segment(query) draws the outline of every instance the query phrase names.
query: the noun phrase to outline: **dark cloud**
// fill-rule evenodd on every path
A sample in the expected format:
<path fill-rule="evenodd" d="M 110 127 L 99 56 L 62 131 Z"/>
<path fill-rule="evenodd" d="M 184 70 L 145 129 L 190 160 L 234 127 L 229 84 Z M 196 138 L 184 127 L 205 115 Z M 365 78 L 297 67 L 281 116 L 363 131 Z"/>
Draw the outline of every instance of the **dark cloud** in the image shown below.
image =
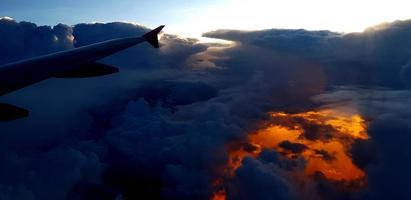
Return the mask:
<path fill-rule="evenodd" d="M 370 120 L 369 125 L 368 132 L 370 136 L 370 140 L 356 140 L 350 151 L 356 165 L 366 170 L 368 178 L 368 188 L 361 192 L 358 199 L 385 199 L 389 198 L 402 199 L 409 199 L 408 183 L 411 176 L 408 169 L 411 164 L 411 157 L 408 152 L 411 150 L 409 147 L 411 136 L 409 121 L 411 118 L 411 113 L 409 97 L 411 93 L 407 90 L 360 89 L 354 88 L 344 88 L 333 93 L 321 95 L 315 98 L 318 101 L 326 102 L 332 104 L 354 105 Z"/>
<path fill-rule="evenodd" d="M 372 27 L 361 33 L 340 34 L 327 31 L 287 30 L 276 29 L 257 31 L 242 31 L 220 30 L 203 34 L 206 36 L 236 41 L 242 44 L 241 48 L 247 48 L 251 45 L 275 52 L 282 55 L 293 55 L 320 61 L 322 70 L 326 73 L 328 84 L 332 85 L 339 84 L 348 84 L 374 85 L 396 88 L 403 88 L 404 86 L 399 77 L 401 68 L 408 62 L 411 55 L 408 49 L 411 45 L 411 42 L 408 36 L 410 32 L 410 20 L 406 21 L 398 21 L 378 26 Z"/>
<path fill-rule="evenodd" d="M 252 31 L 219 30 L 212 32 L 205 33 L 204 36 L 209 37 L 241 42 L 242 44 L 255 45 L 273 50 L 277 53 L 284 54 L 292 54 L 309 57 L 315 57 L 322 56 L 328 52 L 328 40 L 339 37 L 340 34 L 327 31 L 309 31 L 301 29 L 294 30 L 280 29 L 270 29 L 272 30 Z"/>
<path fill-rule="evenodd" d="M 75 149 L 68 147 L 58 147 L 46 153 L 35 156 L 20 155 L 15 153 L 6 152 L 2 154 L 1 161 L 0 176 L 3 184 L 8 184 L 2 186 L 7 189 L 5 194 L 0 194 L 6 196 L 11 195 L 10 198 L 19 198 L 28 195 L 33 199 L 64 199 L 66 193 L 76 181 L 83 179 L 96 182 L 100 179 L 101 173 L 104 169 L 104 165 L 99 160 L 98 156 L 92 152 L 88 153 L 84 153 Z"/>
<path fill-rule="evenodd" d="M 0 18 L 0 43 L 2 46 L 0 49 L 0 64 L 16 61 L 30 57 L 42 55 L 53 52 L 66 49 L 73 48 L 72 33 L 72 28 L 66 25 L 60 24 L 53 27 L 47 26 L 37 26 L 36 24 L 28 22 L 17 22 L 13 20 L 5 18 Z"/>
<path fill-rule="evenodd" d="M 299 135 L 300 138 L 315 141 L 315 140 L 328 141 L 338 135 L 338 131 L 333 127 L 331 125 L 327 125 L 321 122 L 308 120 L 301 116 L 289 116 L 285 117 L 274 117 L 270 120 L 271 124 L 276 125 L 280 125 L 286 127 L 291 130 L 300 129 L 304 130 L 300 136 Z"/>
<path fill-rule="evenodd" d="M 276 171 L 276 166 L 272 164 L 264 164 L 257 160 L 250 158 L 244 158 L 242 165 L 236 172 L 235 178 L 229 186 L 229 191 L 235 191 L 229 194 L 228 198 L 233 199 L 256 199 L 260 200 L 267 199 L 295 199 L 292 189 L 287 185 L 287 181 L 282 178 L 279 171 Z"/>
<path fill-rule="evenodd" d="M 317 149 L 313 151 L 318 155 L 319 155 L 325 160 L 330 161 L 335 159 L 335 156 L 329 153 L 328 151 L 321 149 L 320 150 Z M 358 164 L 358 162 L 355 163 Z M 357 155 L 356 153 L 355 155 Z"/>
<path fill-rule="evenodd" d="M 218 92 L 217 88 L 203 82 L 193 82 L 171 81 L 152 81 L 145 84 L 141 87 L 141 92 L 136 96 L 143 98 L 152 105 L 160 104 L 165 107 L 169 107 L 174 108 L 177 106 L 182 106 L 192 104 L 199 101 L 205 101 L 217 96 Z"/>
<path fill-rule="evenodd" d="M 279 147 L 283 148 L 286 151 L 290 151 L 292 153 L 301 153 L 309 148 L 305 145 L 300 143 L 293 143 L 289 141 L 284 141 L 279 144 Z"/>
<path fill-rule="evenodd" d="M 303 134 L 300 136 L 310 140 L 322 140 L 326 141 L 336 136 L 337 132 L 333 127 L 329 125 L 318 124 L 312 123 L 308 123 L 305 122 L 301 123 L 304 130 Z"/>
<path fill-rule="evenodd" d="M 366 198 L 375 199 L 385 199 L 389 198 L 402 199 L 407 199 L 411 198 L 411 195 L 408 190 L 409 188 L 408 184 L 411 177 L 410 171 L 408 170 L 411 166 L 411 156 L 409 153 L 409 145 L 411 141 L 411 128 L 409 123 L 409 119 L 402 119 L 392 115 L 382 116 L 377 120 L 376 120 L 370 128 L 370 133 L 372 136 L 375 143 L 376 150 L 377 164 L 368 166 L 367 171 L 369 175 L 369 192 L 365 194 Z"/>
<path fill-rule="evenodd" d="M 402 67 L 400 72 L 401 77 L 400 77 L 401 79 L 408 89 L 411 88 L 411 62 L 409 62 L 403 66 Z"/>

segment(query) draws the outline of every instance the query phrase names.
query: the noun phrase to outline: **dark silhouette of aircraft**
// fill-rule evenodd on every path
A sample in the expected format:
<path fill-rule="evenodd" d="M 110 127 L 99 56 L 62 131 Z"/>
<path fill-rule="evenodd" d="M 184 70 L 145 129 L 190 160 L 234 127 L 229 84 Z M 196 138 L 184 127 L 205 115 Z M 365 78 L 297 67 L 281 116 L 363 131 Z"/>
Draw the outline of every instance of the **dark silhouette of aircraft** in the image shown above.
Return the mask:
<path fill-rule="evenodd" d="M 157 35 L 165 27 L 162 25 L 140 37 L 132 37 L 115 39 L 89 45 L 85 46 L 25 60 L 0 66 L 0 96 L 4 95 L 52 77 L 63 78 L 81 78 L 101 76 L 119 72 L 118 68 L 100 63 L 95 61 L 143 42 L 148 42 L 155 48 L 159 48 L 159 44 Z M 4 103 L 0 103 L 0 121 L 7 121 L 21 118 L 29 116 L 28 110 Z"/>

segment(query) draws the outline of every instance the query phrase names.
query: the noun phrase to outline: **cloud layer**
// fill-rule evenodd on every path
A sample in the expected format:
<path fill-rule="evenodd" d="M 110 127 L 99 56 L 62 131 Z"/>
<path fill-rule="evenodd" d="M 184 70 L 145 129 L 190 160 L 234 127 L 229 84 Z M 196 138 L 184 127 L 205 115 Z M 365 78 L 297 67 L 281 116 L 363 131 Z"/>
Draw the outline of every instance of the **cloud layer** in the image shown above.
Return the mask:
<path fill-rule="evenodd" d="M 135 199 L 145 197 L 152 199 L 209 199 L 223 189 L 228 199 L 316 199 L 320 198 L 345 199 L 409 199 L 406 182 L 411 176 L 407 170 L 411 164 L 408 144 L 411 140 L 409 102 L 411 41 L 408 36 L 411 29 L 411 21 L 400 21 L 370 28 L 363 33 L 341 34 L 327 31 L 281 30 L 247 31 L 221 30 L 204 34 L 207 36 L 235 41 L 236 45 L 230 47 L 213 44 L 199 44 L 196 40 L 165 34 L 161 39 L 162 48 L 158 51 L 145 44 L 134 47 L 107 58 L 103 62 L 120 67 L 121 73 L 111 76 L 77 80 L 51 79 L 3 97 L 1 101 L 28 108 L 34 114 L 26 119 L 0 124 L 0 199 Z M 330 107 L 355 108 L 367 121 L 371 140 L 356 140 L 349 153 L 355 164 L 367 173 L 368 188 L 354 191 L 340 188 L 341 183 L 332 182 L 319 175 L 302 180 L 289 176 L 305 172 L 306 161 L 301 158 L 286 158 L 272 149 L 264 149 L 258 157 L 246 157 L 229 178 L 224 168 L 230 156 L 228 151 L 232 145 L 247 143 L 247 137 L 261 127 L 262 122 L 269 121 L 267 112 L 278 111 L 295 113 Z M 60 24 L 52 28 L 3 18 L 0 22 L 0 64 L 38 55 L 81 46 L 113 38 L 140 35 L 147 31 L 145 27 L 127 23 L 79 24 L 72 27 Z M 307 147 L 300 144 L 287 141 L 280 144 L 282 148 L 295 153 L 304 152 Z M 307 134 L 303 136 L 315 142 L 325 134 Z M 318 155 L 333 160 L 333 154 L 318 150 Z M 250 153 L 254 147 L 248 145 Z"/>

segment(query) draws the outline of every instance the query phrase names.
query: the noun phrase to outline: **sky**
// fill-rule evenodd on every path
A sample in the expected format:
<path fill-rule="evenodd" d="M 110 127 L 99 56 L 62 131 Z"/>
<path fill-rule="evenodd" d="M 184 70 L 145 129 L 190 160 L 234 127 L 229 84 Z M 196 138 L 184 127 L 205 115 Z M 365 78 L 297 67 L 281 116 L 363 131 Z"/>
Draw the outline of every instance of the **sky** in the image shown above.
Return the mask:
<path fill-rule="evenodd" d="M 393 0 L 389 1 L 375 0 L 364 0 L 360 1 L 352 0 L 313 0 L 309 1 L 293 0 L 284 1 L 274 0 L 197 0 L 193 1 L 175 0 L 171 1 L 167 0 L 144 1 L 138 0 L 91 0 L 87 1 L 77 0 L 38 0 L 34 1 L 18 0 L 0 0 L 0 15 L 11 17 L 19 21 L 30 21 L 42 25 L 54 25 L 60 23 L 72 25 L 82 22 L 101 22 L 122 21 L 143 24 L 152 28 L 162 24 L 167 24 L 167 32 L 186 36 L 199 37 L 201 33 L 220 28 L 254 30 L 272 28 L 302 28 L 310 30 L 325 29 L 340 32 L 355 32 L 364 30 L 364 28 L 384 22 L 411 18 L 409 9 L 411 2 L 404 0 Z"/>

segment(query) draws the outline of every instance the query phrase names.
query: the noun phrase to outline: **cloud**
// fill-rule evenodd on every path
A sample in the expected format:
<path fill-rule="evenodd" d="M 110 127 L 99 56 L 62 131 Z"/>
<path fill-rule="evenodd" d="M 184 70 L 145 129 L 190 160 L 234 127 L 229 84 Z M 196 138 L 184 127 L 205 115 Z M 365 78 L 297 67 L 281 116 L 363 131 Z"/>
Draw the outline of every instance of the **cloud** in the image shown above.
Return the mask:
<path fill-rule="evenodd" d="M 9 18 L 0 18 L 0 43 L 2 44 L 2 48 L 0 48 L 0 64 L 16 61 L 30 57 L 42 55 L 53 52 L 66 49 L 73 48 L 72 37 L 72 28 L 66 25 L 60 24 L 53 27 L 47 26 L 37 26 L 36 24 L 28 22 L 17 22 Z"/>
<path fill-rule="evenodd" d="M 286 200 L 295 199 L 292 189 L 288 186 L 287 181 L 282 178 L 276 170 L 276 166 L 272 164 L 264 164 L 257 160 L 250 158 L 245 158 L 243 161 L 242 166 L 236 171 L 236 175 L 229 188 L 235 191 L 228 197 L 235 199 L 256 199 L 261 200 L 265 199 L 269 200 L 273 199 L 288 199 Z"/>
<path fill-rule="evenodd" d="M 409 62 L 403 66 L 402 67 L 400 72 L 401 78 L 401 79 L 408 89 L 409 88 L 411 87 L 411 62 Z"/>
<path fill-rule="evenodd" d="M 207 100 L 216 96 L 218 90 L 198 79 L 194 81 L 190 80 L 174 81 L 186 73 L 182 69 L 188 66 L 186 62 L 192 55 L 204 50 L 207 46 L 196 44 L 194 40 L 188 40 L 165 34 L 161 41 L 163 47 L 175 49 L 175 51 L 158 51 L 147 45 L 131 49 L 103 61 L 120 67 L 122 72 L 112 76 L 73 80 L 51 79 L 3 97 L 2 100 L 30 109 L 32 117 L 14 122 L 2 123 L 0 127 L 2 133 L 0 147 L 3 153 L 1 157 L 3 177 L 0 182 L 2 188 L 0 196 L 7 198 L 60 199 L 67 198 L 82 199 L 92 196 L 114 198 L 120 194 L 130 195 L 129 185 L 123 185 L 121 180 L 138 183 L 141 179 L 133 179 L 132 174 L 139 178 L 140 172 L 135 173 L 128 167 L 142 164 L 136 160 L 136 165 L 123 165 L 130 153 L 115 146 L 116 141 L 125 146 L 127 139 L 120 136 L 110 137 L 112 130 L 104 125 L 105 120 L 99 120 L 105 116 L 114 127 L 120 128 L 122 109 L 128 110 L 126 116 L 133 116 L 131 103 L 127 106 L 129 102 L 143 98 L 150 99 L 149 87 L 163 87 L 168 93 L 155 101 L 160 101 L 164 104 L 166 113 L 178 106 Z M 3 64 L 15 59 L 20 59 L 71 48 L 75 45 L 92 43 L 97 41 L 130 35 L 140 35 L 148 29 L 132 24 L 120 23 L 98 24 L 81 24 L 73 27 L 58 25 L 53 28 L 47 27 L 38 27 L 34 24 L 26 22 L 16 22 L 12 20 L 1 20 L 1 38 L 6 41 L 0 48 L 2 52 L 10 52 L 13 58 L 6 55 L 0 59 Z M 168 130 L 176 132 L 180 129 L 172 123 L 164 122 L 165 130 L 153 128 L 152 132 Z M 156 179 L 154 175 L 143 180 L 161 180 L 161 176 Z M 147 191 L 145 183 L 141 182 L 142 186 L 140 191 Z M 157 171 L 151 168 L 145 168 L 152 174 Z M 126 167 L 128 174 L 118 173 Z M 157 195 L 161 195 L 161 187 L 157 186 L 158 191 Z M 159 142 L 159 151 L 165 146 Z M 125 159 L 112 159 L 117 155 Z M 166 158 L 153 157 L 153 161 Z M 32 176 L 32 180 L 25 179 L 24 176 Z M 144 150 L 142 155 L 146 155 L 149 148 Z M 119 179 L 113 180 L 115 176 L 119 174 Z M 151 112 L 151 108 L 146 104 L 147 109 Z M 135 121 L 124 121 L 131 124 Z M 197 76 L 191 73 L 193 79 Z M 94 171 L 88 171 L 90 166 Z M 143 172 L 145 167 L 139 167 Z M 96 33 L 105 33 L 100 36 Z"/>
<path fill-rule="evenodd" d="M 208 199 L 221 189 L 225 189 L 227 197 L 233 199 L 287 199 L 331 197 L 353 199 L 367 198 L 372 199 L 393 197 L 407 200 L 406 181 L 409 176 L 406 170 L 411 162 L 408 155 L 409 129 L 407 122 L 410 118 L 408 82 L 409 54 L 409 21 L 400 21 L 383 26 L 371 28 L 362 33 L 342 34 L 325 31 L 285 30 L 241 31 L 221 30 L 205 34 L 207 36 L 237 41 L 236 45 L 230 47 L 210 44 L 199 44 L 196 40 L 165 34 L 161 38 L 161 50 L 153 49 L 147 44 L 140 45 L 106 58 L 102 62 L 119 67 L 121 72 L 112 76 L 75 80 L 51 79 L 3 97 L 2 101 L 32 109 L 32 117 L 18 121 L 0 124 L 0 164 L 0 199 L 116 199 L 132 199 L 148 197 L 160 199 Z M 245 144 L 245 151 L 252 152 L 258 148 L 246 139 L 265 122 L 285 123 L 280 120 L 269 120 L 268 111 L 280 111 L 293 113 L 331 107 L 357 109 L 369 124 L 370 140 L 356 140 L 349 151 L 354 163 L 366 172 L 369 179 L 369 188 L 360 192 L 341 191 L 338 184 L 321 177 L 308 177 L 303 173 L 307 162 L 302 158 L 286 158 L 272 149 L 263 149 L 258 157 L 245 157 L 231 177 L 227 175 L 228 149 L 234 144 Z M 149 29 L 139 25 L 118 22 L 108 23 L 78 24 L 72 27 L 60 24 L 52 28 L 3 18 L 0 22 L 0 64 L 43 54 L 85 45 L 113 38 L 141 35 Z M 330 140 L 336 134 L 332 127 L 318 127 L 302 120 L 296 120 L 306 131 L 302 136 L 311 142 Z M 301 152 L 307 149 L 303 144 L 287 141 L 279 146 L 293 152 Z M 330 161 L 336 158 L 334 154 L 323 149 L 313 149 L 317 157 Z"/>
<path fill-rule="evenodd" d="M 213 32 L 205 33 L 204 36 L 236 41 L 242 44 L 241 48 L 259 47 L 263 48 L 267 51 L 273 51 L 284 56 L 290 55 L 307 58 L 317 61 L 321 64 L 321 68 L 327 76 L 327 80 L 329 85 L 354 84 L 373 86 L 377 85 L 380 86 L 396 88 L 405 88 L 399 78 L 401 67 L 405 65 L 409 60 L 411 54 L 408 49 L 411 45 L 410 41 L 406 35 L 409 34 L 410 20 L 400 21 L 368 28 L 365 32 L 360 33 L 339 34 L 327 31 L 288 30 L 276 29 L 256 31 L 217 30 Z"/>
<path fill-rule="evenodd" d="M 367 172 L 369 173 L 369 193 L 364 194 L 366 197 L 376 199 L 385 199 L 389 198 L 404 199 L 409 199 L 411 196 L 409 193 L 407 184 L 411 175 L 408 169 L 411 167 L 411 157 L 408 152 L 410 151 L 409 145 L 411 141 L 411 128 L 409 125 L 409 120 L 398 118 L 398 116 L 383 116 L 375 121 L 370 128 L 370 132 L 374 139 L 376 151 L 377 164 L 368 166 Z"/>
<path fill-rule="evenodd" d="M 15 153 L 7 152 L 2 154 L 1 161 L 0 175 L 3 185 L 4 193 L 0 194 L 12 199 L 14 198 L 49 199 L 59 199 L 64 198 L 66 193 L 77 180 L 84 179 L 90 181 L 99 181 L 104 165 L 100 162 L 98 157 L 93 153 L 85 154 L 75 149 L 68 147 L 60 147 L 35 157 L 27 156 L 21 156 Z"/>
<path fill-rule="evenodd" d="M 335 38 L 341 37 L 341 34 L 335 33 L 328 31 L 309 31 L 301 29 L 292 30 L 282 29 L 270 29 L 272 30 L 252 31 L 219 30 L 212 32 L 205 33 L 204 36 L 209 37 L 241 42 L 242 44 L 255 45 L 260 47 L 264 47 L 282 54 L 286 53 L 309 57 L 317 57 L 326 54 L 328 49 L 328 40 Z"/>
<path fill-rule="evenodd" d="M 156 69 L 161 68 L 180 68 L 186 65 L 187 56 L 203 51 L 207 48 L 206 45 L 196 44 L 197 40 L 187 39 L 165 34 L 161 38 L 161 47 L 160 51 L 151 47 L 148 43 L 144 43 L 120 52 L 113 56 L 103 59 L 103 61 L 109 64 L 117 65 L 124 68 Z M 140 36 L 149 31 L 149 29 L 143 26 L 128 23 L 115 22 L 111 23 L 102 23 L 82 24 L 78 24 L 73 27 L 74 46 L 79 47 L 90 44 L 116 38 L 127 37 L 133 37 Z M 168 50 L 172 47 L 172 51 Z M 131 56 L 135 59 L 130 59 Z"/>
<path fill-rule="evenodd" d="M 293 143 L 289 141 L 284 141 L 279 144 L 279 147 L 283 148 L 285 151 L 289 151 L 293 153 L 300 153 L 308 149 L 308 147 L 306 145 L 298 143 Z"/>
<path fill-rule="evenodd" d="M 142 85 L 140 94 L 139 95 L 152 105 L 160 104 L 165 107 L 169 107 L 173 108 L 179 106 L 189 105 L 199 101 L 206 101 L 218 95 L 218 89 L 208 84 L 203 82 L 179 81 L 152 81 Z"/>
<path fill-rule="evenodd" d="M 411 110 L 409 107 L 409 102 L 410 91 L 406 90 L 362 89 L 352 88 L 344 88 L 332 93 L 322 95 L 315 97 L 315 101 L 322 101 L 334 105 L 339 104 L 340 106 L 350 104 L 356 106 L 366 117 L 370 119 L 368 131 L 371 138 L 370 140 L 358 140 L 352 147 L 351 152 L 354 162 L 360 167 L 366 170 L 368 178 L 368 188 L 362 192 L 358 199 L 385 199 L 389 198 L 404 199 L 410 198 L 407 188 L 407 183 L 411 176 L 407 169 L 411 166 L 411 156 L 406 152 L 410 152 L 409 144 L 411 141 L 411 130 L 408 122 L 411 118 Z"/>
<path fill-rule="evenodd" d="M 321 150 L 316 149 L 318 150 L 314 150 L 316 154 L 321 156 L 324 160 L 334 160 L 335 158 L 336 157 L 325 150 L 321 149 Z M 357 161 L 356 164 L 358 164 Z"/>

